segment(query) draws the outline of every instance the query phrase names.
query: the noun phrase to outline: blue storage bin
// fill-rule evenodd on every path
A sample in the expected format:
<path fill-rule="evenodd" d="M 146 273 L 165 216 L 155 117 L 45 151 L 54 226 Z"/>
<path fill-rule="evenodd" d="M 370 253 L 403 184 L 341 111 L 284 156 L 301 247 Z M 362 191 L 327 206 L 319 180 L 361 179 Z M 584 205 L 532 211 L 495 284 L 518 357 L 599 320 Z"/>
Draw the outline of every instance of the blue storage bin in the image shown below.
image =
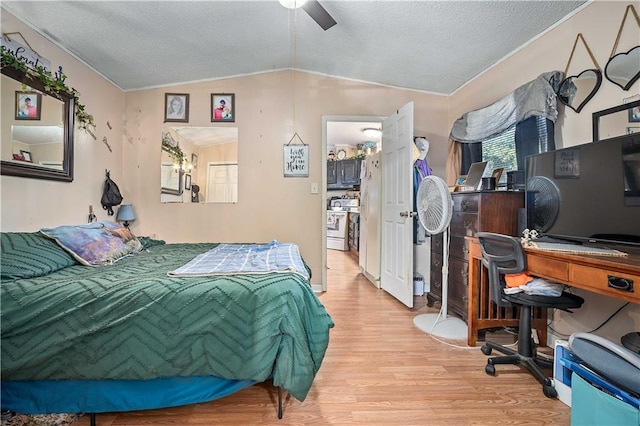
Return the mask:
<path fill-rule="evenodd" d="M 604 391 L 593 385 L 579 375 L 576 371 L 572 374 L 571 419 L 571 426 L 640 426 L 640 408 L 622 400 Z"/>

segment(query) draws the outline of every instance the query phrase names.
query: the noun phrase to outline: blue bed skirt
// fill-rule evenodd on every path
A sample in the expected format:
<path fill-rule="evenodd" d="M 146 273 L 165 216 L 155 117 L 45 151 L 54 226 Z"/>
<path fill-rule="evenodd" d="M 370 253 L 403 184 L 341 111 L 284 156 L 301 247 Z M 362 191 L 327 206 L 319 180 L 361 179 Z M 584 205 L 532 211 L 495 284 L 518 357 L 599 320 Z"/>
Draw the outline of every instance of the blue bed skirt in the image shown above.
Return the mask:
<path fill-rule="evenodd" d="M 1 401 L 2 409 L 27 414 L 70 413 L 96 413 L 130 411 L 162 408 L 211 401 L 231 394 L 253 385 L 256 381 L 248 380 L 233 380 L 210 376 L 200 376 L 198 377 L 176 377 L 145 380 L 47 380 L 25 381 L 2 381 L 1 386 Z"/>

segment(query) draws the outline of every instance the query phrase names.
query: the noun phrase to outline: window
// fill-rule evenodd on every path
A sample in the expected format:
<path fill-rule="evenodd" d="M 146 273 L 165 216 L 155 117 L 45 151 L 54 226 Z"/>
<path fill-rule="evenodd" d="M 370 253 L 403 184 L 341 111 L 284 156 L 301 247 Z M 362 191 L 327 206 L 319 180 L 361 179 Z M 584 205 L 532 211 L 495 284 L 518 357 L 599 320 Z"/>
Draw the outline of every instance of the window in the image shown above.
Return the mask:
<path fill-rule="evenodd" d="M 467 144 L 471 149 L 463 151 L 463 169 L 467 169 L 472 162 L 479 161 L 488 161 L 487 174 L 496 168 L 503 168 L 503 173 L 499 183 L 506 184 L 506 172 L 518 170 L 524 172 L 524 160 L 526 156 L 555 149 L 554 134 L 554 123 L 544 117 L 534 116 L 521 122 L 498 135 L 485 140 L 478 144 Z M 473 148 L 469 145 L 479 145 L 479 148 Z"/>
<path fill-rule="evenodd" d="M 517 170 L 517 164 L 515 142 L 515 126 L 505 132 L 495 137 L 489 139 L 482 142 L 482 161 L 488 161 L 487 168 L 489 172 L 496 168 L 503 168 L 503 172 L 499 183 L 506 183 L 506 172 L 514 170 Z"/>

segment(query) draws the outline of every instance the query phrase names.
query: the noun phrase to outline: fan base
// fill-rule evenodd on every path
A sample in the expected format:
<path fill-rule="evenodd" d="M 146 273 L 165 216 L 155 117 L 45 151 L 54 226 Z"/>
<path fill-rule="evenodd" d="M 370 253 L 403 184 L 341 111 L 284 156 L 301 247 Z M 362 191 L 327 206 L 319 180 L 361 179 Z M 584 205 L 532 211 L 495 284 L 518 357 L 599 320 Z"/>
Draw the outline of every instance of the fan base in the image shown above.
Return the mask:
<path fill-rule="evenodd" d="M 438 314 L 423 314 L 415 317 L 413 321 L 415 326 L 422 331 L 431 335 L 448 339 L 457 340 L 467 340 L 468 328 L 466 323 L 459 318 L 450 316 L 444 317 Z"/>

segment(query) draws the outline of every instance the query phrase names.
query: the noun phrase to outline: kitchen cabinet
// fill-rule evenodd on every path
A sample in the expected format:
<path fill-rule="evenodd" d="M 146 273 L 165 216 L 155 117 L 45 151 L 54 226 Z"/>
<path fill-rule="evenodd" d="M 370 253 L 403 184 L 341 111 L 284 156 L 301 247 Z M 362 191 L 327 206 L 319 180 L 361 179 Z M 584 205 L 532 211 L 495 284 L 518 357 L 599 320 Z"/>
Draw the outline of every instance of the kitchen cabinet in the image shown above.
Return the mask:
<path fill-rule="evenodd" d="M 454 203 L 452 218 L 450 224 L 449 264 L 448 285 L 448 311 L 456 314 L 466 321 L 467 317 L 468 297 L 468 260 L 469 247 L 465 236 L 475 236 L 477 232 L 492 232 L 517 236 L 518 209 L 524 208 L 524 192 L 500 191 L 453 192 L 452 197 Z M 431 252 L 430 291 L 427 295 L 428 305 L 441 301 L 442 295 L 443 233 L 431 237 Z"/>
<path fill-rule="evenodd" d="M 327 189 L 350 189 L 356 185 L 360 185 L 360 177 L 361 159 L 347 159 L 349 160 L 327 161 Z"/>

